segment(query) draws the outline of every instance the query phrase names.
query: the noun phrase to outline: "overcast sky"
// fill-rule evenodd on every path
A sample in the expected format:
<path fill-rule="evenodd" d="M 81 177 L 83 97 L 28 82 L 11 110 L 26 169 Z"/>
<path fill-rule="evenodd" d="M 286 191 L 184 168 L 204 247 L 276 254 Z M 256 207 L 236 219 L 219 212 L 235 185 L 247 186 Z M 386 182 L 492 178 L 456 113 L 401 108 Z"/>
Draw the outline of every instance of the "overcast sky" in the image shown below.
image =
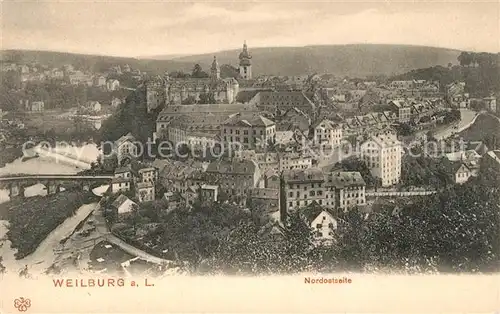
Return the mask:
<path fill-rule="evenodd" d="M 126 56 L 136 56 L 205 53 L 241 47 L 244 39 L 250 47 L 283 46 L 299 46 L 322 44 L 377 43 L 423 45 L 479 51 L 500 52 L 500 1 L 478 3 L 460 2 L 455 1 L 446 3 L 413 2 L 397 3 L 389 1 L 344 3 L 334 2 L 293 2 L 289 1 L 259 2 L 242 1 L 238 2 L 179 2 L 126 0 L 90 1 L 39 1 L 35 2 L 4 0 L 1 4 L 1 35 L 3 49 L 24 49 L 47 50 Z"/>

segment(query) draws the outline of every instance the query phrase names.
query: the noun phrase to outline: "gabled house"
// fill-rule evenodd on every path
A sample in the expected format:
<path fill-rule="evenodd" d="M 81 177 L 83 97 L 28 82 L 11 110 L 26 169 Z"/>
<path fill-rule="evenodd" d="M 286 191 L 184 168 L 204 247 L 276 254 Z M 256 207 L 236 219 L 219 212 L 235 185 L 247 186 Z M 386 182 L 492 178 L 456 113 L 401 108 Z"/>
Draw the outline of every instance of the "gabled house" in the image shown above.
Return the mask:
<path fill-rule="evenodd" d="M 319 145 L 335 147 L 335 146 L 339 146 L 342 140 L 342 126 L 331 121 L 327 119 L 322 119 L 311 125 L 309 133 L 309 137 L 312 141 L 314 145 Z"/>
<path fill-rule="evenodd" d="M 113 202 L 110 207 L 119 215 L 128 214 L 132 212 L 137 205 L 136 203 L 132 201 L 124 195 L 119 195 Z"/>
<path fill-rule="evenodd" d="M 466 164 L 462 163 L 461 163 L 458 169 L 454 172 L 455 183 L 460 184 L 467 182 L 472 175 L 472 171 Z"/>
<path fill-rule="evenodd" d="M 311 230 L 313 237 L 314 245 L 318 246 L 323 245 L 329 245 L 335 242 L 335 233 L 338 227 L 338 221 L 334 217 L 331 212 L 314 202 L 300 212 L 301 217 L 307 225 Z"/>

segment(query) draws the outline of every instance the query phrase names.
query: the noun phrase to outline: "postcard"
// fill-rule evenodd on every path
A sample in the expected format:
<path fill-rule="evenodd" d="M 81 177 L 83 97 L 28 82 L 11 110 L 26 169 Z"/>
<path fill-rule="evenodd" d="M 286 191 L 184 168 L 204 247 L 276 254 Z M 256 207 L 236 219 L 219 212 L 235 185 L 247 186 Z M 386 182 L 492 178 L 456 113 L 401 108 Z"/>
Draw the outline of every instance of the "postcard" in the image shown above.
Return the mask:
<path fill-rule="evenodd" d="M 5 1 L 1 3 L 0 123 L 0 313 L 489 313 L 500 313 L 500 105 L 500 2 L 356 1 L 94 1 Z"/>

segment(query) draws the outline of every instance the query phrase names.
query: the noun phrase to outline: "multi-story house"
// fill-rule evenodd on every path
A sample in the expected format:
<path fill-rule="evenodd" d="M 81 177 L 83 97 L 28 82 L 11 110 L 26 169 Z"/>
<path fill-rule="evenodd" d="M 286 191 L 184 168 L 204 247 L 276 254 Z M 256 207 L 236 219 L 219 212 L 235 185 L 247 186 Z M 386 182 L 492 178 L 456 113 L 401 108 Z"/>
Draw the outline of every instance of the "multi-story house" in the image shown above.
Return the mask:
<path fill-rule="evenodd" d="M 335 193 L 334 189 L 327 189 L 325 185 L 325 179 L 323 171 L 317 168 L 310 168 L 312 169 L 300 170 L 292 170 L 284 171 L 283 174 L 282 190 L 284 201 L 284 205 L 282 202 L 282 208 L 286 209 L 286 213 L 294 211 L 311 204 L 314 201 L 320 205 L 329 208 L 335 208 Z"/>
<path fill-rule="evenodd" d="M 365 192 L 366 184 L 364 180 L 359 172 L 342 172 L 338 171 L 336 172 L 332 172 L 327 174 L 327 183 L 335 186 L 336 192 L 336 198 L 337 208 L 340 208 L 345 211 L 349 208 L 356 206 L 362 206 L 366 205 L 366 194 Z"/>
<path fill-rule="evenodd" d="M 189 188 L 194 185 L 199 185 L 205 183 L 204 177 L 202 169 L 183 163 L 179 161 L 168 163 L 160 169 L 159 176 L 160 183 L 164 186 L 163 187 L 169 191 L 176 192 L 182 194 L 186 193 Z"/>
<path fill-rule="evenodd" d="M 129 166 L 125 167 L 115 168 L 114 177 L 112 180 L 111 185 L 111 189 L 112 193 L 114 193 L 130 191 L 131 188 L 132 174 L 131 170 Z"/>
<path fill-rule="evenodd" d="M 368 166 L 373 176 L 380 179 L 383 187 L 394 185 L 399 182 L 401 175 L 401 162 L 403 150 L 402 145 L 395 134 L 388 132 L 385 133 L 371 136 L 368 140 L 361 145 L 361 156 Z"/>
<path fill-rule="evenodd" d="M 349 208 L 356 206 L 362 206 L 366 205 L 366 197 L 365 190 L 366 184 L 359 172 L 325 172 L 318 168 L 312 168 L 304 170 L 292 170 L 284 171 L 282 176 L 281 189 L 283 203 L 281 204 L 282 214 L 292 212 L 315 203 L 327 209 L 340 209 L 345 211 Z"/>
<path fill-rule="evenodd" d="M 126 178 L 120 177 L 116 177 L 112 179 L 111 184 L 111 189 L 112 193 L 114 193 L 130 191 L 131 187 L 131 180 Z"/>
<path fill-rule="evenodd" d="M 145 168 L 141 168 L 136 171 L 136 177 L 138 182 L 149 182 L 153 183 L 157 182 L 158 178 L 158 173 L 156 168 L 152 167 L 143 167 Z"/>
<path fill-rule="evenodd" d="M 313 145 L 319 145 L 324 146 L 335 147 L 340 145 L 342 140 L 342 126 L 331 121 L 327 119 L 322 119 L 311 125 L 311 128 L 309 132 L 309 137 L 312 139 Z"/>
<path fill-rule="evenodd" d="M 259 182 L 261 175 L 258 165 L 253 160 L 233 159 L 231 161 L 225 160 L 214 161 L 207 166 L 206 173 L 219 184 L 220 190 L 228 195 L 228 197 L 235 198 L 239 198 L 242 203 L 246 199 L 251 188 L 257 187 L 257 183 Z"/>
<path fill-rule="evenodd" d="M 262 149 L 273 144 L 276 138 L 276 127 L 274 122 L 262 116 L 246 115 L 236 114 L 222 123 L 220 137 L 226 143 L 238 143 L 245 149 Z"/>
<path fill-rule="evenodd" d="M 220 133 L 222 123 L 232 116 L 239 113 L 246 114 L 254 114 L 258 115 L 258 110 L 255 105 L 247 104 L 199 104 L 195 105 L 171 105 L 162 110 L 158 116 L 156 122 L 156 131 L 153 135 L 153 139 L 168 139 L 174 143 L 181 142 L 187 142 L 188 136 L 195 136 L 201 134 L 211 137 Z"/>
<path fill-rule="evenodd" d="M 445 88 L 445 99 L 450 105 L 455 106 L 462 108 L 468 108 L 470 105 L 470 101 L 469 94 L 465 92 L 465 86 L 466 86 L 465 82 L 455 82 L 448 84 Z"/>
<path fill-rule="evenodd" d="M 397 113 L 397 118 L 399 123 L 407 123 L 410 121 L 412 112 L 412 106 L 406 102 L 405 101 L 397 100 L 392 100 L 388 102 L 391 107 L 391 109 L 396 115 Z"/>
<path fill-rule="evenodd" d="M 113 149 L 112 154 L 116 155 L 118 165 L 122 165 L 126 162 L 130 162 L 133 159 L 137 157 L 137 147 L 135 144 L 136 141 L 134 136 L 130 133 L 121 137 L 116 141 L 115 141 Z"/>
<path fill-rule="evenodd" d="M 240 152 L 239 157 L 243 159 L 247 159 L 254 160 L 258 165 L 262 173 L 265 173 L 272 170 L 278 171 L 280 173 L 285 170 L 302 169 L 307 169 L 312 167 L 312 156 L 304 152 L 285 151 L 273 152 L 267 152 L 259 153 L 252 150 L 245 150 Z"/>
<path fill-rule="evenodd" d="M 139 201 L 140 202 L 144 202 L 153 201 L 155 198 L 155 188 L 154 183 L 150 182 L 139 182 L 135 184 L 135 191 L 136 197 Z"/>

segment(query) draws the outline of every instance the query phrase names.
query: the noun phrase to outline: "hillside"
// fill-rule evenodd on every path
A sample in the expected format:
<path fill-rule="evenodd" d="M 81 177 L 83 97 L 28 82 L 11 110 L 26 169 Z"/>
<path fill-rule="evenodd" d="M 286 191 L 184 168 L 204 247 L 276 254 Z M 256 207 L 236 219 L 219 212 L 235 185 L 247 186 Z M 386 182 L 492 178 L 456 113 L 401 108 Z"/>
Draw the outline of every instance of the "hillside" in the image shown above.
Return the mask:
<path fill-rule="evenodd" d="M 123 67 L 126 63 L 134 69 L 139 69 L 143 71 L 151 72 L 151 74 L 161 74 L 167 71 L 191 71 L 193 64 L 176 61 L 163 60 L 141 59 L 107 56 L 92 55 L 47 51 L 15 50 L 4 50 L 0 52 L 0 60 L 3 62 L 13 62 L 26 64 L 32 62 L 55 67 L 60 67 L 65 64 L 71 64 L 79 69 L 84 69 L 96 72 L 103 72 L 113 66 L 119 65 Z"/>
<path fill-rule="evenodd" d="M 484 97 L 492 95 L 490 94 L 500 92 L 500 54 L 496 54 L 480 53 L 476 58 L 477 65 L 471 66 L 462 66 L 456 65 L 450 68 L 441 66 L 436 66 L 413 70 L 403 74 L 394 76 L 389 79 L 394 80 L 420 80 L 439 81 L 441 88 L 455 81 L 464 81 L 466 84 L 466 90 L 473 97 Z"/>
<path fill-rule="evenodd" d="M 460 51 L 451 49 L 415 46 L 358 44 L 360 45 L 344 45 L 289 47 L 250 48 L 253 58 L 253 74 L 258 75 L 266 74 L 283 75 L 296 75 L 316 73 L 331 73 L 337 76 L 364 77 L 370 75 L 391 75 L 403 73 L 416 69 L 440 65 L 447 66 L 449 62 L 456 64 Z M 214 55 L 217 57 L 219 64 L 226 64 L 237 66 L 239 49 L 204 54 L 172 58 L 172 55 L 143 58 L 139 59 L 43 51 L 9 50 L 1 51 L 0 60 L 27 63 L 31 61 L 58 67 L 70 63 L 76 66 L 95 71 L 103 71 L 114 65 L 123 65 L 128 64 L 132 67 L 155 74 L 176 71 L 191 72 L 195 63 L 199 63 L 204 69 L 209 69 Z"/>
<path fill-rule="evenodd" d="M 299 75 L 309 73 L 331 73 L 339 76 L 362 77 L 369 75 L 377 75 L 381 74 L 390 75 L 407 72 L 414 69 L 423 68 L 439 65 L 447 66 L 449 62 L 456 64 L 460 51 L 451 49 L 415 46 L 358 44 L 360 45 L 338 45 L 322 46 L 288 47 L 249 48 L 253 58 L 253 73 L 257 75 L 264 74 L 287 75 Z M 219 64 L 226 64 L 237 65 L 240 49 L 213 53 L 175 58 L 171 61 L 198 63 L 204 68 L 208 68 L 215 54 Z"/>

